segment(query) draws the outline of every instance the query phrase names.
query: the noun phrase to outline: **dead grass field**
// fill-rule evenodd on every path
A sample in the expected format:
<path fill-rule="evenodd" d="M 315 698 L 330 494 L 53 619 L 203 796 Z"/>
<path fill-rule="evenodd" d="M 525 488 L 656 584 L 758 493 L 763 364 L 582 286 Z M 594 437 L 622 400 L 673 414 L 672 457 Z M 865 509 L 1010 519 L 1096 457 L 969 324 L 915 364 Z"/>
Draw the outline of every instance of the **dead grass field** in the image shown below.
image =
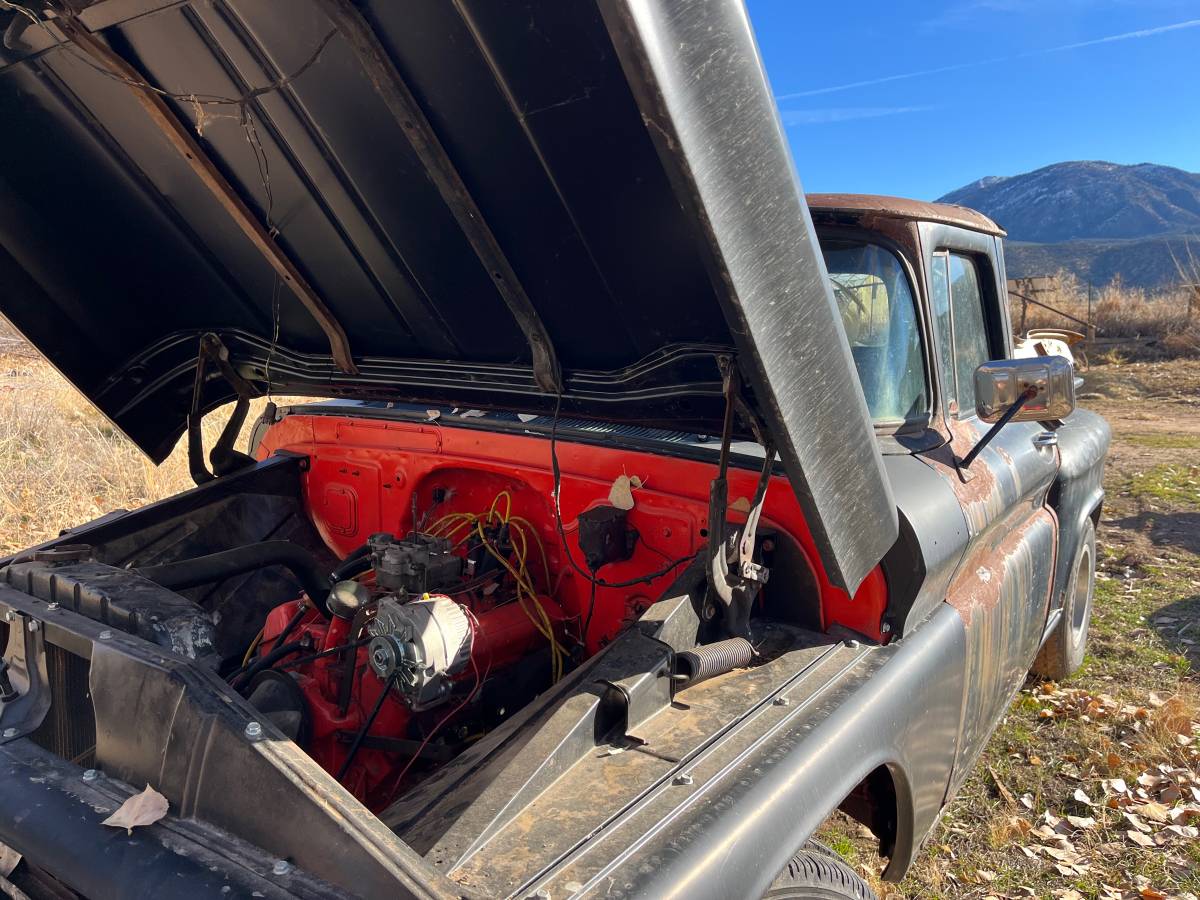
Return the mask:
<path fill-rule="evenodd" d="M 181 442 L 163 466 L 157 468 L 37 354 L 10 343 L 0 355 L 0 554 L 10 553 L 56 536 L 62 528 L 78 525 L 115 509 L 138 507 L 194 486 L 188 473 L 185 448 Z M 211 447 L 227 420 L 230 410 L 219 410 L 205 419 L 206 447 Z M 239 445 L 244 447 L 247 432 L 266 401 L 258 401 L 253 407 Z"/>
<path fill-rule="evenodd" d="M 1097 328 L 1097 344 L 1084 349 L 1090 362 L 1116 363 L 1128 360 L 1157 360 L 1200 356 L 1200 295 L 1190 288 L 1174 287 L 1153 292 L 1124 286 L 1118 280 L 1093 292 L 1090 312 L 1086 286 L 1069 273 L 1061 272 L 1056 276 L 1059 290 L 1036 295 L 1036 299 L 1084 321 L 1092 320 Z M 1080 325 L 1050 311 L 1030 304 L 1024 328 L 1065 328 L 1082 332 Z M 1014 329 L 1020 329 L 1021 302 L 1010 298 L 1010 311 Z M 1191 281 L 1200 282 L 1200 269 Z"/>
<path fill-rule="evenodd" d="M 1200 360 L 1180 360 L 1148 364 L 1094 365 L 1087 374 L 1083 401 L 1108 417 L 1116 433 L 1107 475 L 1108 498 L 1100 532 L 1100 570 L 1090 652 L 1083 670 L 1065 685 L 1030 684 L 1019 694 L 977 768 L 928 841 L 915 867 L 901 886 L 878 882 L 879 861 L 858 826 L 842 817 L 827 823 L 822 836 L 872 880 L 882 898 L 1194 898 L 1200 894 L 1200 721 L 1197 675 L 1200 659 Z M 0 553 L 23 548 L 112 509 L 134 507 L 191 487 L 182 446 L 156 469 L 41 360 L 16 350 L 0 357 Z M 214 414 L 206 424 L 210 447 L 223 419 Z"/>

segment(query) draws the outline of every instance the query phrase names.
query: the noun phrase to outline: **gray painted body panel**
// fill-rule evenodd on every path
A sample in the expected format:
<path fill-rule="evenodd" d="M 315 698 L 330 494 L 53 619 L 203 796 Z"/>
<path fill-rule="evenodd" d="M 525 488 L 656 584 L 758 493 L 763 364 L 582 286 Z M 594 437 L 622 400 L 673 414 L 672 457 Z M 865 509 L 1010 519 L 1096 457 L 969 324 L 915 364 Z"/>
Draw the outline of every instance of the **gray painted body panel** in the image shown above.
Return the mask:
<path fill-rule="evenodd" d="M 719 898 L 759 896 L 807 838 L 855 785 L 879 765 L 889 768 L 897 790 L 899 830 L 889 876 L 903 872 L 941 809 L 944 786 L 952 766 L 965 659 L 965 638 L 961 620 L 944 604 L 913 636 L 888 647 L 838 651 L 847 662 L 839 677 L 811 695 L 797 689 L 791 706 L 764 704 L 723 740 L 689 763 L 693 784 L 683 787 L 668 780 L 539 884 L 558 897 L 568 882 L 579 882 L 588 897 Z"/>
<path fill-rule="evenodd" d="M 1051 603 L 1051 613 L 1061 609 L 1086 518 L 1097 513 L 1104 496 L 1103 479 L 1105 458 L 1111 438 L 1111 428 L 1100 415 L 1085 409 L 1077 409 L 1057 430 L 1060 467 L 1058 478 L 1051 492 L 1050 501 L 1058 516 L 1060 532 L 1059 551 L 1055 569 L 1055 588 Z"/>

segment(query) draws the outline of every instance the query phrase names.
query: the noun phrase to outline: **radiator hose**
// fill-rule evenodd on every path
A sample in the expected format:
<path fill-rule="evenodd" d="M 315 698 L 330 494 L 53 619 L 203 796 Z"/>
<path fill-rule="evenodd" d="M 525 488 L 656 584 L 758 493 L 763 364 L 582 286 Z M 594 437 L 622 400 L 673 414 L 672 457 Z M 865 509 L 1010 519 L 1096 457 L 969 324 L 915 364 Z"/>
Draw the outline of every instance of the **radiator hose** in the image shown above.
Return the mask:
<path fill-rule="evenodd" d="M 218 582 L 234 576 L 274 565 L 284 567 L 292 573 L 312 602 L 325 616 L 329 616 L 327 603 L 330 586 L 329 577 L 309 552 L 297 544 L 287 541 L 267 541 L 160 565 L 137 568 L 138 573 L 168 589 L 180 590 Z"/>

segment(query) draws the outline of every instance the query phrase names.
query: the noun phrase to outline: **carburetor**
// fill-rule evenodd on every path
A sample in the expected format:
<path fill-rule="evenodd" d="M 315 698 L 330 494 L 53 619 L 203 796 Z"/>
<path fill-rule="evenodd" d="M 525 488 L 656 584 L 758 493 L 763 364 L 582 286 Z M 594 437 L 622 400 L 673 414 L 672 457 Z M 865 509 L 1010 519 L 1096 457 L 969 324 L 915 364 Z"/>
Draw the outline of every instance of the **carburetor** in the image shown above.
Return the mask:
<path fill-rule="evenodd" d="M 368 540 L 377 586 L 402 595 L 419 595 L 449 588 L 460 579 L 463 569 L 463 558 L 453 553 L 453 544 L 446 538 L 415 532 L 400 541 L 388 532 L 372 534 Z"/>
<path fill-rule="evenodd" d="M 369 645 L 368 659 L 373 670 L 385 682 L 395 676 L 395 684 L 413 710 L 423 710 L 437 705 L 450 697 L 452 677 L 462 671 L 470 661 L 474 634 L 471 622 L 463 608 L 449 597 L 425 595 L 421 599 L 404 602 L 395 597 L 385 597 L 379 601 L 376 614 L 367 628 L 374 637 Z"/>

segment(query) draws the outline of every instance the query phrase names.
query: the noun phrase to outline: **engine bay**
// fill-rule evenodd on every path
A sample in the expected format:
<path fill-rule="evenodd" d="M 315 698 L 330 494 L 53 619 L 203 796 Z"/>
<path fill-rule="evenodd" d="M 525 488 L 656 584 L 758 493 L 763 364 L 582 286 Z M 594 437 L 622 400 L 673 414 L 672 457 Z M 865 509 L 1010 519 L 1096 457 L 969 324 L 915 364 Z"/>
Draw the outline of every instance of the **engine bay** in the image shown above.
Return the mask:
<path fill-rule="evenodd" d="M 721 474 L 713 461 L 567 439 L 556 450 L 541 436 L 298 412 L 283 417 L 266 430 L 256 454 L 281 463 L 262 474 L 229 475 L 186 495 L 89 528 L 78 540 L 21 555 L 3 570 L 8 584 L 199 661 L 369 809 L 382 817 L 436 772 L 491 736 L 648 616 L 687 577 L 710 588 L 684 591 L 697 628 L 667 659 L 672 692 L 733 670 L 770 660 L 762 638 L 777 623 L 816 634 L 836 625 L 877 636 L 887 589 L 878 570 L 851 599 L 824 578 L 794 494 L 766 488 L 778 477 L 743 466 Z M 72 725 L 50 749 L 86 763 L 95 735 Z M 742 600 L 737 616 L 714 584 Z M 712 534 L 713 509 L 723 509 L 726 520 Z"/>
<path fill-rule="evenodd" d="M 491 729 L 558 680 L 582 657 L 581 623 L 552 598 L 553 580 L 539 530 L 527 519 L 512 512 L 512 496 L 502 491 L 483 512 L 449 512 L 430 521 L 425 530 L 400 537 L 381 531 L 345 557 L 331 577 L 332 584 L 324 613 L 306 597 L 279 605 L 270 612 L 243 665 L 228 676 L 231 684 L 373 811 L 382 809 L 409 784 Z"/>

